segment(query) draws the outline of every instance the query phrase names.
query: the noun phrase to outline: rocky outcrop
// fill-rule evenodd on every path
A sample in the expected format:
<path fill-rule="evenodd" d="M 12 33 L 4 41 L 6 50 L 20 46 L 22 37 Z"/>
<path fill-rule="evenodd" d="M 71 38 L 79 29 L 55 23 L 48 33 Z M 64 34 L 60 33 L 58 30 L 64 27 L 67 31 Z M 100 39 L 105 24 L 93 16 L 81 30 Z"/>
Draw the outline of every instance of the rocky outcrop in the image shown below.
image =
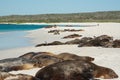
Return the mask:
<path fill-rule="evenodd" d="M 0 72 L 0 80 L 39 80 L 39 79 L 29 75 L 22 74 L 18 74 L 14 75 L 16 74 L 12 74 L 5 72 Z"/>
<path fill-rule="evenodd" d="M 98 78 L 109 79 L 117 78 L 118 76 L 114 71 L 108 68 L 103 67 L 96 65 L 93 63 L 87 61 L 75 60 L 67 60 L 62 62 L 61 62 L 50 65 L 45 67 L 37 72 L 35 77 L 39 78 L 41 80 L 94 80 L 94 78 Z"/>
<path fill-rule="evenodd" d="M 75 38 L 82 37 L 82 35 L 76 34 L 73 34 L 63 37 L 63 39 L 71 38 Z"/>

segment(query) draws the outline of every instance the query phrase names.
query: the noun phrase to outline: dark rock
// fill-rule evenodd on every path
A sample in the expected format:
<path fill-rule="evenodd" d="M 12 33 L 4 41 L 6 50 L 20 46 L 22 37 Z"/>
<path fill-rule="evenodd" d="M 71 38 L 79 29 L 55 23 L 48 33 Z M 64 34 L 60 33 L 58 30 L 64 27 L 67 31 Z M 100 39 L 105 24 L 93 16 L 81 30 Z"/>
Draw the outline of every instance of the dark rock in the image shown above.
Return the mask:
<path fill-rule="evenodd" d="M 68 53 L 62 53 L 56 56 L 64 60 L 80 60 L 89 61 L 93 61 L 94 59 L 94 58 L 86 56 L 79 56 L 74 54 Z"/>
<path fill-rule="evenodd" d="M 57 63 L 47 66 L 43 68 L 37 72 L 35 77 L 39 78 L 41 80 L 94 80 L 94 78 L 98 78 L 109 79 L 118 78 L 118 75 L 112 70 L 108 68 L 103 67 L 95 65 L 96 64 L 86 61 L 72 60 L 70 61 L 65 61 Z"/>

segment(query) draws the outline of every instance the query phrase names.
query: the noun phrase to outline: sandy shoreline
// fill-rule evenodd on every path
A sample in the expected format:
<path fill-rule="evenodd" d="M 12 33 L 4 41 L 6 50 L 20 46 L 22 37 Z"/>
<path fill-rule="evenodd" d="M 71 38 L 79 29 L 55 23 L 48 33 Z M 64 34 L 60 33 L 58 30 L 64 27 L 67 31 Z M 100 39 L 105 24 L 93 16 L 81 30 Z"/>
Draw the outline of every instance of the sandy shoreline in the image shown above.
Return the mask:
<path fill-rule="evenodd" d="M 37 47 L 37 48 L 33 46 L 20 48 L 5 50 L 0 51 L 0 59 L 10 58 L 13 57 L 17 57 L 28 52 L 39 52 L 43 51 L 48 52 L 52 52 L 56 54 L 62 53 L 63 52 L 67 52 L 76 54 L 82 56 L 90 56 L 95 58 L 94 64 L 95 63 L 99 65 L 107 67 L 113 69 L 120 77 L 120 72 L 119 68 L 120 64 L 119 65 L 120 59 L 120 48 L 110 48 L 92 47 L 82 47 L 80 48 L 76 46 L 78 45 L 60 45 L 58 46 L 47 46 Z M 82 35 L 84 37 L 91 37 L 95 36 L 106 35 L 113 36 L 114 39 L 120 39 L 120 23 L 78 23 L 83 25 L 84 24 L 88 25 L 93 24 L 99 24 L 99 26 L 87 27 L 59 27 L 55 29 L 59 29 L 61 30 L 66 29 L 82 29 L 85 31 L 77 32 L 61 32 L 60 35 L 47 34 L 49 30 L 54 30 L 55 28 L 50 29 L 46 29 L 44 28 L 36 30 L 30 31 L 29 32 L 28 36 L 25 37 L 33 38 L 32 39 L 32 43 L 36 44 L 44 43 L 45 41 L 49 42 L 58 41 L 66 42 L 64 41 L 73 40 L 71 39 L 62 39 L 62 37 L 63 37 L 70 34 L 76 33 Z M 15 72 L 14 71 L 10 73 L 24 73 L 32 75 L 36 75 L 34 74 L 40 69 L 33 69 L 26 71 L 26 70 Z M 120 78 L 116 78 L 118 79 L 110 79 L 113 80 L 120 80 Z M 66 22 L 65 24 L 67 24 Z M 68 24 L 70 24 L 69 22 Z"/>

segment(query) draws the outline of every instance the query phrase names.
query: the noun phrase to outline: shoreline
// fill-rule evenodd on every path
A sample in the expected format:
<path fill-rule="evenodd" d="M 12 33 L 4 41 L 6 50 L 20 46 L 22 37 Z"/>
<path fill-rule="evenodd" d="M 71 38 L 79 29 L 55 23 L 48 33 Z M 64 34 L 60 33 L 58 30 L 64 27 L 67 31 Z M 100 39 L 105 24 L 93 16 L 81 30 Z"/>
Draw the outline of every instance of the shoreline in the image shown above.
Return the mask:
<path fill-rule="evenodd" d="M 0 61 L 1 59 L 17 57 L 26 53 L 31 52 L 51 52 L 55 54 L 64 53 L 62 52 L 67 52 L 79 55 L 80 56 L 89 56 L 95 58 L 94 64 L 95 63 L 99 65 L 107 67 L 113 69 L 119 76 L 120 77 L 120 73 L 119 69 L 120 63 L 119 65 L 120 59 L 120 48 L 111 48 L 93 47 L 77 47 L 77 45 L 63 45 L 51 46 L 47 46 L 35 47 L 35 45 L 42 43 L 46 42 L 44 41 L 50 42 L 57 41 L 66 42 L 64 41 L 74 40 L 72 39 L 62 39 L 63 37 L 74 33 L 82 35 L 83 36 L 79 38 L 86 37 L 91 37 L 103 35 L 107 35 L 111 36 L 115 39 L 120 39 L 120 33 L 119 35 L 120 29 L 120 23 L 99 23 L 99 26 L 93 27 L 60 27 L 47 29 L 45 28 L 30 31 L 26 31 L 28 32 L 28 35 L 24 37 L 28 37 L 31 38 L 32 41 L 31 42 L 35 44 L 34 46 L 30 46 L 26 47 L 12 49 L 0 51 L 1 56 L 0 57 Z M 61 30 L 68 29 L 82 29 L 85 31 L 77 32 L 61 32 L 60 35 L 56 35 L 48 33 L 49 30 L 53 30 L 55 29 Z M 40 69 L 29 69 L 31 70 L 16 71 L 10 72 L 15 74 L 18 73 L 24 73 L 32 75 L 33 75 Z M 120 78 L 118 78 L 116 79 L 110 79 L 113 80 L 119 80 Z M 101 79 L 99 80 L 103 80 L 105 79 Z M 32 71 L 35 70 L 34 72 Z M 84 24 L 86 24 L 85 22 Z M 107 80 L 106 78 L 105 80 Z"/>
<path fill-rule="evenodd" d="M 0 51 L 12 49 L 26 47 L 32 46 L 35 44 L 32 43 L 30 38 L 29 37 L 25 37 L 29 34 L 27 31 L 11 31 L 13 32 L 9 31 L 11 32 L 1 32 L 0 35 L 0 39 L 1 43 L 0 47 Z M 12 38 L 11 36 L 12 34 Z"/>

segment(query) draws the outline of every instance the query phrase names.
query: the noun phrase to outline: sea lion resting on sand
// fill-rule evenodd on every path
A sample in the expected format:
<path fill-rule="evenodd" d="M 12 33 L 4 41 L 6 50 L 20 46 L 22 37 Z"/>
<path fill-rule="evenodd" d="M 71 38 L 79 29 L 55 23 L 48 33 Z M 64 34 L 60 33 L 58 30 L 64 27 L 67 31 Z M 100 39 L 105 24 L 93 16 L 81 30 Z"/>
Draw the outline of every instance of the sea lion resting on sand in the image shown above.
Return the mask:
<path fill-rule="evenodd" d="M 39 55 L 47 55 L 54 56 L 55 54 L 48 52 L 30 52 L 28 53 L 27 53 L 23 55 L 19 56 L 19 58 L 22 58 L 31 59 L 36 56 Z"/>
<path fill-rule="evenodd" d="M 48 52 L 40 52 L 34 53 L 36 52 L 29 52 L 31 53 L 27 53 L 19 57 L 20 58 L 25 58 L 30 60 L 37 61 L 37 64 L 34 66 L 39 67 L 41 67 L 49 65 L 55 63 L 63 61 L 63 60 L 57 57 L 56 56 L 55 54 Z"/>
<path fill-rule="evenodd" d="M 54 56 L 43 54 L 45 55 L 41 54 L 43 55 L 39 54 L 37 55 L 31 58 L 33 59 L 30 60 L 34 60 L 40 63 L 37 63 L 39 64 L 35 66 L 39 67 L 48 66 L 48 65 L 59 62 L 63 61 L 63 60 Z"/>
<path fill-rule="evenodd" d="M 71 60 L 67 60 L 62 62 L 61 62 L 50 65 L 43 68 L 37 72 L 35 77 L 39 78 L 41 80 L 94 80 L 94 78 L 102 78 L 107 79 L 118 78 L 118 75 L 112 70 L 108 68 L 103 67 L 96 65 L 93 63 L 86 61 Z"/>
<path fill-rule="evenodd" d="M 19 57 L 20 58 L 24 58 L 29 59 L 35 61 L 37 61 L 39 63 L 35 65 L 38 67 L 40 67 L 47 66 L 54 63 L 60 62 L 66 60 L 79 60 L 92 61 L 94 60 L 94 58 L 86 56 L 78 56 L 74 54 L 68 53 L 62 53 L 58 55 L 52 54 L 54 53 L 46 52 L 36 52 L 38 53 L 32 52 L 28 52 L 30 53 L 27 53 Z"/>
<path fill-rule="evenodd" d="M 94 58 L 87 56 L 80 56 L 70 53 L 61 53 L 57 55 L 54 54 L 49 52 L 36 52 L 38 53 L 32 52 L 28 52 L 30 53 L 27 53 L 19 57 L 20 58 L 33 59 L 37 58 L 35 57 L 46 56 L 46 55 L 50 56 L 64 60 L 79 60 L 92 61 L 94 60 Z"/>
<path fill-rule="evenodd" d="M 35 67 L 34 64 L 35 66 L 37 62 L 33 60 L 29 60 L 24 58 L 10 58 L 6 59 L 0 60 L 0 71 L 9 72 L 10 71 L 17 70 L 30 69 Z"/>
<path fill-rule="evenodd" d="M 68 53 L 60 53 L 62 54 L 58 54 L 57 57 L 62 59 L 65 60 L 80 60 L 89 61 L 93 61 L 94 59 L 94 58 L 86 56 L 79 56 L 74 54 Z"/>
<path fill-rule="evenodd" d="M 0 80 L 40 80 L 32 76 L 23 74 L 16 74 L 16 75 L 5 72 L 0 72 Z"/>

